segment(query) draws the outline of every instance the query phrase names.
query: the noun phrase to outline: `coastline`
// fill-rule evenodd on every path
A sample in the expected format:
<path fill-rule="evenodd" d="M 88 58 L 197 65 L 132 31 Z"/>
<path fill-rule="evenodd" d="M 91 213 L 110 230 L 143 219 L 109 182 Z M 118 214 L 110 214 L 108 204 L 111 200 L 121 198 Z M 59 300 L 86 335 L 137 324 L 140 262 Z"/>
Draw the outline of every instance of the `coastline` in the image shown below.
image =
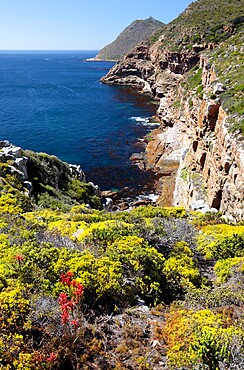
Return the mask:
<path fill-rule="evenodd" d="M 95 57 L 91 58 L 87 58 L 86 61 L 91 62 L 116 62 L 120 61 L 117 59 L 113 59 L 115 60 L 111 59 L 98 59 Z"/>
<path fill-rule="evenodd" d="M 99 172 L 103 172 L 104 177 L 108 179 L 108 183 L 107 190 L 102 190 L 102 196 L 109 204 L 110 210 L 115 211 L 120 211 L 127 210 L 142 205 L 157 205 L 157 201 L 160 197 L 160 193 L 158 185 L 158 177 L 153 168 L 149 168 L 147 165 L 146 154 L 146 150 L 148 143 L 148 137 L 152 135 L 154 131 L 158 129 L 154 127 L 160 125 L 160 123 L 155 121 L 155 116 L 145 118 L 139 117 L 131 117 L 139 125 L 146 126 L 149 130 L 144 136 L 138 137 L 136 142 L 134 144 L 135 148 L 137 148 L 141 151 L 133 152 L 129 159 L 128 176 L 123 169 L 124 180 L 121 176 L 121 171 L 117 169 L 101 168 L 92 171 L 93 177 L 96 170 L 99 174 L 98 177 L 102 176 Z M 119 179 L 120 188 L 118 189 L 111 187 L 111 181 L 113 182 L 114 178 Z M 134 184 L 132 179 L 130 177 L 132 172 L 137 179 L 139 179 L 140 183 Z M 135 161 L 132 157 L 141 157 L 142 161 Z M 99 181 L 93 181 L 96 183 L 100 186 Z M 85 172 L 89 180 L 89 173 Z M 142 162 L 145 164 L 141 167 Z M 111 199 L 113 201 L 109 203 Z"/>

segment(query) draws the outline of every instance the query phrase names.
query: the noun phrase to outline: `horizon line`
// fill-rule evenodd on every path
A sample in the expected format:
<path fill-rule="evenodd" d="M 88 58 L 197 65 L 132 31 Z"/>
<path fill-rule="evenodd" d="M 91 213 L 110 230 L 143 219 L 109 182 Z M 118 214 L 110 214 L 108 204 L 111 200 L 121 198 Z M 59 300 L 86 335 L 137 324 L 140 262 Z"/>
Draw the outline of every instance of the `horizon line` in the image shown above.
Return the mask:
<path fill-rule="evenodd" d="M 83 51 L 98 51 L 101 49 L 0 49 L 0 52 L 17 51 L 39 51 L 37 52 L 42 51 L 78 51 L 76 52 Z"/>

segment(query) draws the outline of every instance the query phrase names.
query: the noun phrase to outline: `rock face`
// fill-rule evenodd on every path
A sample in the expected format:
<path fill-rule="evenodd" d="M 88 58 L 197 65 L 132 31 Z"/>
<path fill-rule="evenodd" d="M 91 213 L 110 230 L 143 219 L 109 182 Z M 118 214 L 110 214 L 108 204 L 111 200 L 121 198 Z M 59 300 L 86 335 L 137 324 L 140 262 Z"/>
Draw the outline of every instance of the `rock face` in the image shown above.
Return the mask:
<path fill-rule="evenodd" d="M 164 25 L 160 21 L 156 20 L 152 17 L 144 20 L 136 20 L 123 30 L 120 34 L 115 41 L 104 47 L 95 58 L 97 60 L 117 60 L 121 58 L 138 44 L 148 38 L 154 32 L 158 29 Z"/>
<path fill-rule="evenodd" d="M 92 183 L 86 183 L 85 175 L 79 165 L 74 165 L 66 163 L 54 156 L 49 155 L 45 153 L 36 153 L 29 150 L 25 150 L 10 143 L 6 140 L 0 142 L 0 184 L 5 184 L 9 181 L 8 175 L 11 176 L 11 186 L 23 192 L 27 197 L 31 197 L 37 203 L 43 199 L 50 202 L 54 201 L 57 206 L 60 205 L 64 206 L 69 205 L 73 205 L 81 203 L 86 203 L 92 206 L 96 205 L 99 209 L 101 193 L 100 189 Z"/>
<path fill-rule="evenodd" d="M 193 210 L 207 211 L 213 209 L 220 210 L 231 219 L 236 220 L 243 220 L 244 212 L 244 153 L 243 138 L 240 134 L 233 135 L 229 130 L 228 119 L 228 115 L 218 101 L 206 97 L 201 101 L 197 98 L 193 103 L 193 108 L 195 111 L 194 117 L 186 115 L 187 122 L 191 124 L 192 117 L 194 122 L 194 131 L 187 130 L 185 133 L 185 139 L 180 142 L 185 143 L 189 137 L 187 147 L 181 146 L 183 154 L 180 159 L 173 196 L 173 203 L 176 205 L 182 205 Z M 203 69 L 202 77 L 205 91 L 213 89 L 215 78 L 213 71 L 208 69 L 209 61 L 202 57 L 201 61 Z M 186 102 L 186 111 L 189 109 Z"/>
<path fill-rule="evenodd" d="M 6 140 L 2 141 L 0 141 L 0 162 L 6 164 L 6 173 L 10 175 L 15 176 L 19 181 L 24 183 L 28 178 L 27 171 L 27 161 L 28 161 L 27 157 L 22 154 L 22 151 L 20 147 L 17 147 L 11 144 Z"/>
<path fill-rule="evenodd" d="M 35 184 L 36 179 L 44 185 L 50 186 L 56 189 L 61 189 L 64 185 L 66 183 L 75 179 L 85 183 L 86 181 L 84 173 L 78 165 L 72 165 L 64 162 L 54 156 L 48 155 L 45 153 L 36 153 L 32 151 L 26 150 L 23 152 L 26 156 L 27 161 L 26 166 L 26 170 L 28 178 L 31 182 Z"/>
<path fill-rule="evenodd" d="M 228 1 L 224 1 L 216 7 L 215 1 L 210 0 L 207 5 L 204 0 L 199 0 L 189 6 L 183 14 L 169 25 L 165 26 L 155 43 L 139 45 L 112 68 L 102 81 L 109 84 L 118 84 L 135 86 L 141 93 L 146 93 L 159 102 L 157 115 L 162 125 L 151 134 L 153 140 L 148 143 L 145 153 L 131 158 L 143 169 L 152 169 L 156 172 L 157 186 L 161 193 L 158 203 L 163 206 L 176 205 L 203 212 L 210 211 L 221 211 L 232 220 L 242 220 L 244 215 L 244 150 L 242 130 L 243 124 L 243 87 L 241 83 L 244 73 L 240 63 L 243 53 L 244 32 L 242 24 L 244 17 L 239 17 L 244 1 L 233 1 L 231 11 L 225 12 L 229 5 Z M 217 30 L 214 37 L 209 37 L 208 32 L 212 33 L 211 28 Z M 198 39 L 196 43 L 196 29 L 198 33 Z M 235 63 L 237 57 L 239 64 Z M 209 24 L 209 30 L 205 23 Z"/>

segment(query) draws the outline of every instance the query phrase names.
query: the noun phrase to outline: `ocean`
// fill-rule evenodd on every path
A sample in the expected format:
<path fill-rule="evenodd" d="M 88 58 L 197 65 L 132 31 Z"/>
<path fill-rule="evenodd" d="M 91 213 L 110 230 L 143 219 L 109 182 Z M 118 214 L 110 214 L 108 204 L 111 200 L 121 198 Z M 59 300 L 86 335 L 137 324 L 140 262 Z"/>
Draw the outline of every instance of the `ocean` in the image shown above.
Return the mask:
<path fill-rule="evenodd" d="M 86 51 L 70 52 L 0 52 L 0 140 L 6 139 L 18 146 L 40 152 L 45 152 L 57 156 L 68 163 L 79 164 L 85 172 L 88 180 L 98 184 L 102 190 L 119 189 L 126 187 L 133 188 L 138 192 L 143 186 L 151 182 L 151 174 L 142 172 L 128 160 L 133 152 L 139 152 L 143 149 L 138 144 L 138 138 L 141 138 L 152 129 L 146 124 L 146 118 L 155 114 L 156 106 L 151 103 L 147 97 L 139 95 L 130 89 L 123 87 L 103 85 L 99 80 L 113 66 L 114 62 L 92 62 L 86 60 L 95 56 L 97 51 Z"/>

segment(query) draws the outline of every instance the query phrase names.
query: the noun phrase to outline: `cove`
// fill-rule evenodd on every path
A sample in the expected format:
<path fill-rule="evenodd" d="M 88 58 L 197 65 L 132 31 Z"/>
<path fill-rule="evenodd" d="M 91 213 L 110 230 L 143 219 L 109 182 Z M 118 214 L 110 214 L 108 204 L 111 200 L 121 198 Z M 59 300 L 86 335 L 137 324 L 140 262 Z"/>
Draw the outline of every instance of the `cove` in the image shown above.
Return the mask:
<path fill-rule="evenodd" d="M 92 58 L 97 52 L 89 52 L 85 51 L 73 52 L 68 52 L 52 52 L 0 53 L 0 137 L 24 148 L 54 155 L 69 163 L 80 164 L 86 175 L 88 180 L 98 184 L 102 190 L 117 189 L 128 187 L 139 193 L 142 189 L 147 188 L 152 182 L 152 174 L 141 171 L 130 162 L 129 158 L 133 152 L 139 152 L 143 149 L 138 143 L 138 138 L 142 137 L 151 130 L 150 126 L 144 125 L 144 119 L 155 114 L 156 106 L 150 103 L 149 99 L 125 87 L 103 85 L 99 80 L 115 64 L 111 62 L 88 62 L 87 58 Z"/>

